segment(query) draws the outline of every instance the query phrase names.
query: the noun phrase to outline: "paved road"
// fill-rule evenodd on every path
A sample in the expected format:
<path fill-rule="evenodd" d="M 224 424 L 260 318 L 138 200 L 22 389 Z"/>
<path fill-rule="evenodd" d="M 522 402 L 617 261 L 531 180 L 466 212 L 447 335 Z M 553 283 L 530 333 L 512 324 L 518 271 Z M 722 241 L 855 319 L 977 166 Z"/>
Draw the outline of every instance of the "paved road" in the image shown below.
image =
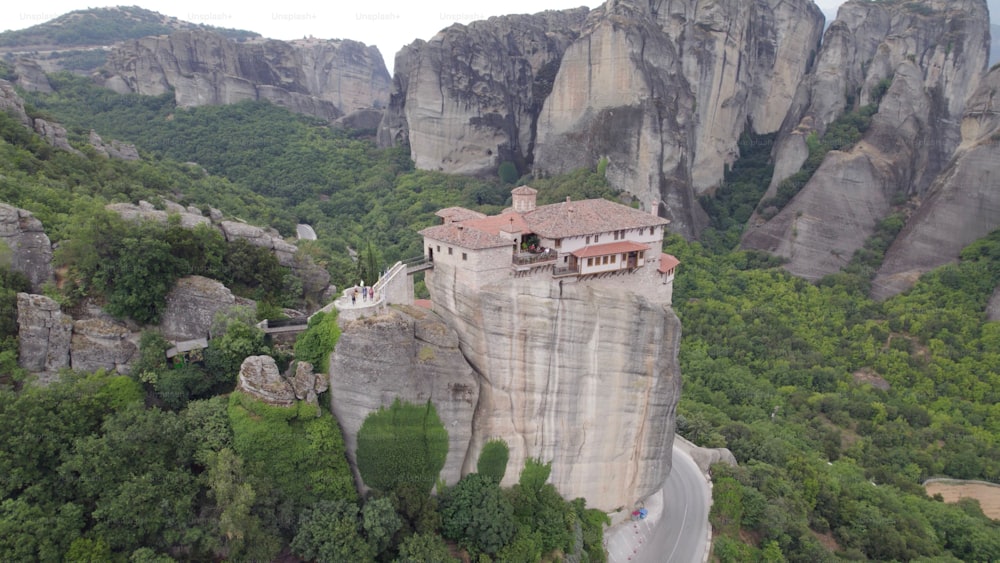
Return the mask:
<path fill-rule="evenodd" d="M 299 224 L 296 226 L 297 232 L 297 237 L 302 240 L 318 240 L 315 232 L 311 226 L 306 224 Z"/>
<path fill-rule="evenodd" d="M 646 503 L 651 515 L 644 520 L 624 523 L 609 531 L 608 544 L 609 561 L 615 563 L 702 563 L 708 546 L 708 512 L 711 493 L 705 478 L 693 461 L 686 453 L 675 447 L 673 451 L 673 468 L 661 491 L 653 495 Z"/>

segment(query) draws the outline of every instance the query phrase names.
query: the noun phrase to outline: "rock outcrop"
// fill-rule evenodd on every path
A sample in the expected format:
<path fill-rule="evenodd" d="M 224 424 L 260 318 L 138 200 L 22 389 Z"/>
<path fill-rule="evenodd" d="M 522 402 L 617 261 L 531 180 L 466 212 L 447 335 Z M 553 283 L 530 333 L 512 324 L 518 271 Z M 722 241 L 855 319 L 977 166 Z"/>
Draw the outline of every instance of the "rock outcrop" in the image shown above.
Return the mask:
<path fill-rule="evenodd" d="M 842 5 L 837 20 L 828 28 L 816 68 L 800 89 L 775 147 L 775 184 L 797 170 L 807 157 L 806 138 L 812 134 L 822 135 L 830 123 L 845 110 L 850 97 L 858 107 L 877 102 L 879 91 L 884 91 L 879 108 L 862 140 L 853 146 L 831 151 L 797 196 L 768 221 L 752 219 L 742 247 L 763 250 L 788 258 L 786 268 L 794 274 L 811 280 L 838 271 L 865 242 L 896 200 L 922 196 L 946 165 L 960 141 L 959 121 L 968 95 L 975 89 L 986 66 L 988 43 L 986 0 L 928 0 L 918 3 L 892 3 L 852 0 Z"/>
<path fill-rule="evenodd" d="M 357 433 L 366 417 L 381 407 L 388 407 L 398 398 L 412 403 L 423 404 L 430 399 L 449 434 L 449 452 L 440 477 L 452 485 L 462 477 L 472 436 L 473 418 L 479 398 L 479 381 L 461 354 L 457 334 L 431 312 L 407 306 L 405 311 L 389 309 L 386 315 L 343 323 L 342 333 L 330 361 L 331 410 L 337 418 L 344 435 L 348 458 L 358 483 L 362 483 L 356 469 Z"/>
<path fill-rule="evenodd" d="M 14 68 L 14 73 L 16 76 L 16 84 L 23 89 L 30 92 L 52 93 L 53 90 L 46 74 L 42 67 L 36 61 L 24 58 L 20 58 L 15 61 Z"/>
<path fill-rule="evenodd" d="M 464 174 L 492 174 L 503 161 L 514 162 L 523 173 L 531 160 L 536 134 L 536 122 L 541 105 L 550 89 L 564 51 L 577 36 L 588 9 L 578 8 L 564 11 L 548 11 L 532 15 L 515 15 L 495 17 L 466 25 L 456 24 L 441 31 L 429 41 L 417 40 L 396 54 L 391 100 L 379 133 L 379 143 L 384 146 L 408 144 L 417 168 Z"/>
<path fill-rule="evenodd" d="M 32 120 L 34 133 L 36 133 L 51 146 L 79 155 L 83 155 L 80 151 L 72 147 L 69 143 L 67 130 L 60 124 L 48 121 L 41 118 L 35 118 Z"/>
<path fill-rule="evenodd" d="M 214 317 L 219 312 L 227 310 L 237 305 L 236 299 L 228 288 L 218 281 L 200 276 L 186 276 L 178 280 L 166 297 L 166 306 L 161 316 L 160 329 L 165 338 L 174 341 L 185 341 L 209 337 L 210 328 Z"/>
<path fill-rule="evenodd" d="M 117 140 L 113 140 L 109 143 L 105 143 L 103 139 L 92 129 L 89 135 L 88 141 L 99 154 L 113 159 L 134 161 L 140 159 L 137 148 L 133 144 L 121 142 Z"/>
<path fill-rule="evenodd" d="M 74 321 L 71 342 L 71 367 L 75 370 L 90 372 L 102 369 L 119 373 L 129 373 L 130 364 L 138 352 L 139 334 L 131 332 L 128 328 L 119 323 L 100 318 Z"/>
<path fill-rule="evenodd" d="M 568 49 L 539 120 L 539 138 L 535 158 L 537 174 L 558 173 L 596 164 L 602 158 L 608 161 L 607 176 L 612 185 L 636 195 L 647 208 L 664 201 L 672 229 L 692 238 L 706 224 L 706 218 L 695 199 L 721 182 L 725 167 L 738 157 L 737 141 L 748 122 L 758 134 L 778 130 L 800 78 L 806 73 L 820 36 L 824 16 L 812 2 L 767 0 L 714 2 L 679 0 L 654 4 L 628 0 L 608 3 L 592 12 L 580 38 Z"/>
<path fill-rule="evenodd" d="M 1000 285 L 995 290 L 987 305 L 986 312 L 988 322 L 989 321 L 1000 321 Z"/>
<path fill-rule="evenodd" d="M 51 373 L 70 366 L 70 353 L 73 325 L 73 319 L 62 313 L 58 303 L 45 296 L 21 293 L 17 295 L 17 313 L 20 366 L 32 372 Z"/>
<path fill-rule="evenodd" d="M 520 278 L 478 288 L 467 286 L 451 267 L 438 263 L 426 276 L 435 309 L 458 334 L 462 352 L 475 371 L 480 384 L 470 447 L 465 459 L 464 472 L 474 471 L 482 446 L 493 437 L 504 438 L 511 450 L 505 486 L 515 482 L 526 458 L 533 457 L 553 462 L 550 481 L 565 498 L 585 497 L 589 505 L 606 510 L 632 504 L 659 489 L 670 470 L 675 411 L 681 384 L 678 362 L 680 322 L 669 305 L 623 289 L 612 280 L 557 284 L 549 280 Z"/>
<path fill-rule="evenodd" d="M 192 229 L 200 225 L 211 225 L 212 221 L 198 213 L 192 213 L 182 208 L 178 212 L 177 208 L 167 209 L 157 209 L 152 203 L 140 200 L 138 204 L 120 203 L 109 204 L 105 207 L 129 221 L 154 221 L 166 225 L 171 214 L 179 215 L 181 226 Z"/>
<path fill-rule="evenodd" d="M 910 288 L 923 273 L 957 259 L 962 248 L 1000 227 L 1000 66 L 990 71 L 966 105 L 961 127 L 962 142 L 946 170 L 939 176 L 888 251 L 873 285 L 872 293 L 874 298 L 883 299 Z"/>
<path fill-rule="evenodd" d="M 40 221 L 28 211 L 0 203 L 0 243 L 9 249 L 9 254 L 0 247 L 0 264 L 7 263 L 13 270 L 21 272 L 28 278 L 33 291 L 40 291 L 42 286 L 52 278 L 53 273 L 51 264 L 53 253 L 52 247 Z"/>
<path fill-rule="evenodd" d="M 286 375 L 280 374 L 276 362 L 270 355 L 248 356 L 243 362 L 238 377 L 237 389 L 271 405 L 288 407 L 294 405 L 296 400 L 304 400 L 314 405 L 318 405 L 318 395 L 328 389 L 328 381 L 325 375 L 313 373 L 313 366 L 306 362 L 298 362 L 289 367 L 295 371 Z"/>
<path fill-rule="evenodd" d="M 390 79 L 382 58 L 376 47 L 369 47 L 355 41 L 306 39 L 298 41 L 254 40 L 239 43 L 207 30 L 177 31 L 169 36 L 148 37 L 119 44 L 109 53 L 107 67 L 109 75 L 104 85 L 118 92 L 160 95 L 173 90 L 177 104 L 182 107 L 225 104 L 246 100 L 267 100 L 296 112 L 330 120 L 361 108 L 384 107 L 388 99 Z"/>

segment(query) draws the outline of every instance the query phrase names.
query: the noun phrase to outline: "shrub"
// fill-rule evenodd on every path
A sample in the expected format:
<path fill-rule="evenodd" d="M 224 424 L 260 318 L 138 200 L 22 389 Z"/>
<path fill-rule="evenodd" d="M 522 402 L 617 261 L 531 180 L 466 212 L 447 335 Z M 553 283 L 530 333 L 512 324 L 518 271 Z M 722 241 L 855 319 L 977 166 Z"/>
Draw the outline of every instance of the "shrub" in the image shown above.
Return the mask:
<path fill-rule="evenodd" d="M 509 458 L 509 449 L 505 441 L 501 439 L 492 439 L 487 442 L 480 453 L 477 463 L 477 472 L 485 476 L 494 479 L 498 484 L 502 481 L 505 474 L 506 468 Z"/>

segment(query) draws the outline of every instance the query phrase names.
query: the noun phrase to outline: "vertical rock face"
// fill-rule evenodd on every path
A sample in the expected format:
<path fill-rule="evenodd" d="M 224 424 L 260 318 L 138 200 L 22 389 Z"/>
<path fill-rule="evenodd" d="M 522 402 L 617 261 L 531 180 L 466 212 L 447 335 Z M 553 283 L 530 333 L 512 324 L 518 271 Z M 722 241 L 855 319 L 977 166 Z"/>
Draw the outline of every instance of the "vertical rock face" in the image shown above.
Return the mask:
<path fill-rule="evenodd" d="M 962 248 L 1000 226 L 1000 66 L 991 70 L 968 101 L 961 126 L 962 142 L 949 165 L 929 189 L 926 197 L 888 250 L 884 261 L 876 277 L 872 292 L 874 297 L 884 299 L 907 289 L 925 272 L 956 259 Z"/>
<path fill-rule="evenodd" d="M 201 276 L 188 276 L 179 279 L 166 297 L 166 306 L 161 317 L 160 329 L 165 338 L 175 341 L 193 340 L 208 337 L 212 321 L 216 313 L 230 308 L 236 305 L 236 299 L 228 288 L 221 283 Z"/>
<path fill-rule="evenodd" d="M 636 195 L 647 205 L 664 200 L 673 229 L 694 237 L 705 224 L 705 217 L 695 198 L 721 182 L 725 167 L 738 157 L 737 139 L 749 121 L 757 133 L 773 132 L 780 126 L 798 82 L 805 73 L 819 39 L 823 21 L 822 13 L 810 2 L 676 0 L 654 3 L 627 0 L 610 2 L 591 13 L 580 39 L 567 50 L 553 89 L 540 116 L 536 171 L 556 174 L 608 159 L 608 177 L 613 185 Z"/>
<path fill-rule="evenodd" d="M 472 435 L 473 417 L 479 397 L 479 382 L 461 354 L 457 335 L 433 313 L 408 306 L 404 312 L 392 309 L 384 316 L 346 322 L 335 350 L 330 359 L 331 409 L 343 429 L 348 458 L 357 480 L 361 484 L 356 468 L 357 433 L 367 416 L 381 407 L 388 407 L 398 398 L 413 403 L 421 404 L 431 400 L 449 434 L 449 452 L 440 477 L 452 485 L 462 477 Z"/>
<path fill-rule="evenodd" d="M 986 66 L 988 42 L 986 0 L 930 0 L 901 4 L 853 1 L 843 5 L 837 20 L 828 29 L 817 67 L 798 93 L 775 150 L 775 183 L 798 170 L 808 154 L 804 141 L 811 133 L 821 134 L 844 109 L 849 96 L 862 106 L 876 101 L 875 93 L 891 81 L 867 132 L 857 145 L 829 152 L 820 167 L 792 201 L 768 222 L 752 219 L 742 247 L 769 251 L 788 258 L 787 270 L 810 280 L 838 271 L 864 243 L 891 208 L 894 199 L 923 195 L 946 165 L 961 140 L 959 122 L 968 94 L 974 90 Z"/>
<path fill-rule="evenodd" d="M 17 311 L 19 346 L 19 365 L 32 372 L 54 372 L 70 366 L 70 351 L 73 326 L 73 319 L 61 312 L 59 304 L 45 296 L 21 293 L 17 295 Z"/>
<path fill-rule="evenodd" d="M 348 40 L 305 40 L 290 42 L 260 40 L 238 43 L 218 34 L 200 31 L 178 31 L 168 36 L 150 37 L 126 42 L 110 52 L 107 67 L 112 74 L 105 85 L 114 90 L 150 95 L 161 95 L 173 89 L 178 106 L 191 106 L 233 103 L 244 100 L 268 100 L 296 112 L 331 120 L 360 108 L 384 107 L 388 97 L 390 78 L 378 49 Z"/>
<path fill-rule="evenodd" d="M 577 35 L 588 9 L 578 8 L 564 11 L 548 11 L 533 15 L 516 15 L 496 17 L 466 25 L 454 24 L 426 42 L 418 40 L 400 51 L 396 58 L 391 102 L 379 132 L 379 144 L 387 146 L 409 143 L 411 154 L 418 168 L 468 174 L 492 173 L 501 162 L 512 161 L 524 172 L 531 160 L 536 134 L 536 120 L 543 101 L 551 87 L 564 50 Z"/>
<path fill-rule="evenodd" d="M 680 375 L 677 360 L 681 325 L 669 305 L 599 282 L 555 284 L 548 280 L 513 279 L 506 283 L 474 288 L 462 285 L 452 268 L 438 264 L 426 277 L 435 308 L 459 334 L 462 351 L 480 379 L 480 392 L 474 420 L 472 440 L 463 471 L 474 471 L 480 450 L 491 437 L 503 438 L 510 446 L 510 460 L 504 484 L 516 483 L 518 471 L 528 456 L 552 462 L 551 481 L 565 498 L 585 497 L 589 505 L 608 510 L 631 504 L 659 489 L 669 472 L 674 431 L 674 414 L 680 391 Z"/>
<path fill-rule="evenodd" d="M 28 211 L 0 203 L 0 243 L 9 249 L 9 255 L 0 247 L 0 264 L 7 260 L 13 270 L 22 272 L 29 279 L 33 291 L 40 291 L 41 287 L 52 278 L 52 269 L 51 262 L 53 254 L 52 247 L 40 221 Z"/>

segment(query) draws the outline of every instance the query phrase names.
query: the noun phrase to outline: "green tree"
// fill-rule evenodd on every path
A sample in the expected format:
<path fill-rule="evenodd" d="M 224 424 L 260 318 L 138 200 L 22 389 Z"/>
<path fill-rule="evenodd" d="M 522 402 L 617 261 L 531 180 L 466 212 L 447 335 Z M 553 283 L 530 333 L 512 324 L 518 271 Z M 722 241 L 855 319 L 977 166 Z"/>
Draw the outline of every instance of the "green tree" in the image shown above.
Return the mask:
<path fill-rule="evenodd" d="M 471 473 L 462 478 L 455 486 L 446 489 L 441 499 L 442 534 L 445 538 L 457 541 L 468 548 L 494 556 L 513 538 L 516 530 L 513 507 L 507 499 L 499 485 L 490 478 L 475 473 Z"/>
<path fill-rule="evenodd" d="M 484 446 L 477 461 L 477 472 L 485 476 L 495 479 L 497 483 L 501 482 L 504 476 L 509 457 L 509 449 L 506 443 L 503 439 L 497 438 L 488 441 Z"/>
<path fill-rule="evenodd" d="M 338 501 L 320 501 L 311 507 L 304 509 L 298 521 L 297 531 L 291 543 L 292 552 L 306 560 L 324 563 L 333 563 L 345 561 L 369 562 L 375 560 L 375 552 L 359 532 L 358 507 L 352 502 L 342 500 Z"/>
<path fill-rule="evenodd" d="M 368 415 L 358 432 L 357 461 L 359 472 L 366 485 L 384 491 L 391 491 L 404 484 L 420 485 L 426 492 L 432 488 L 444 464 L 448 449 L 448 435 L 432 403 L 428 401 L 425 405 L 416 405 L 396 399 L 388 409 L 384 407 Z"/>
<path fill-rule="evenodd" d="M 370 500 L 364 504 L 361 513 L 362 527 L 368 542 L 374 553 L 381 554 L 390 548 L 395 534 L 400 530 L 402 523 L 391 500 L 385 497 Z"/>
<path fill-rule="evenodd" d="M 439 535 L 430 533 L 412 534 L 402 541 L 399 548 L 399 556 L 394 563 L 457 563 L 459 560 L 451 556 L 445 543 Z"/>
<path fill-rule="evenodd" d="M 243 361 L 250 356 L 271 354 L 271 349 L 266 345 L 264 332 L 247 319 L 248 310 L 235 307 L 233 311 L 219 311 L 213 320 L 209 345 L 205 352 L 206 369 L 214 381 L 235 381 Z"/>

